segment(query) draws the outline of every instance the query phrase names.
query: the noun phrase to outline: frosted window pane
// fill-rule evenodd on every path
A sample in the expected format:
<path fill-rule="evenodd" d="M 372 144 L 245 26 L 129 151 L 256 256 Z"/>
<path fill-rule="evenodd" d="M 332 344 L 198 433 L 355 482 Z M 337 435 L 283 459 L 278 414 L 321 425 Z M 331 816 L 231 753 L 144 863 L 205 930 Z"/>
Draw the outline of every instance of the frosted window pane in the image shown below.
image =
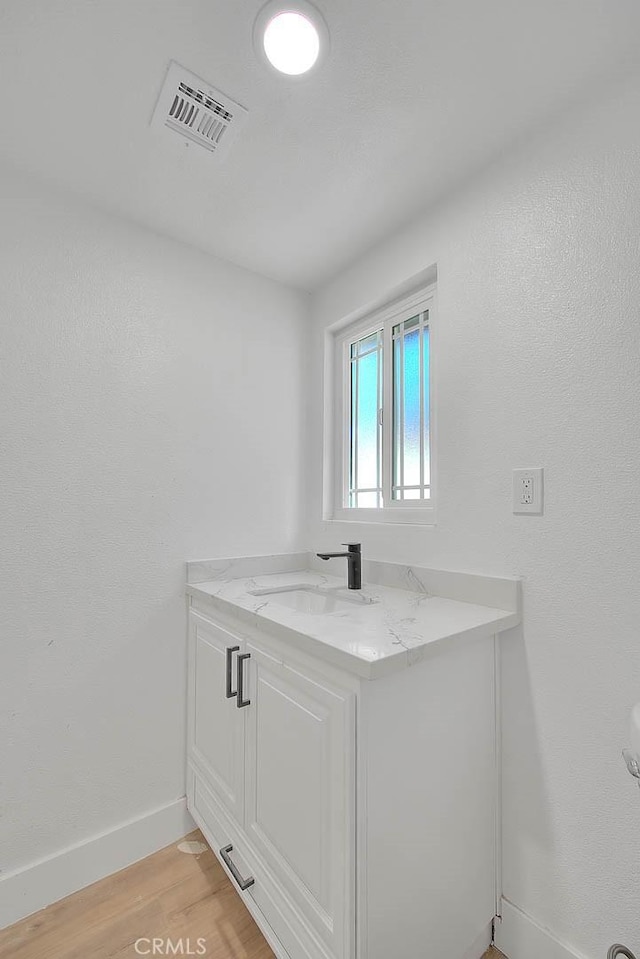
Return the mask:
<path fill-rule="evenodd" d="M 417 328 L 404 336 L 404 486 L 416 486 L 420 484 L 420 370 L 419 347 L 419 334 Z"/>
<path fill-rule="evenodd" d="M 391 476 L 391 499 L 399 502 L 428 500 L 430 496 L 430 401 L 429 390 L 430 368 L 429 315 L 426 311 L 393 326 L 389 337 L 391 382 L 390 389 L 391 410 L 385 410 L 391 420 L 389 432 L 390 448 L 387 452 Z M 383 354 L 386 334 L 379 330 L 349 344 L 348 360 L 351 372 L 347 506 L 354 508 L 374 509 L 384 507 L 382 485 L 383 429 L 379 414 L 383 403 Z"/>
<path fill-rule="evenodd" d="M 381 506 L 381 427 L 379 421 L 379 410 L 381 403 L 382 369 L 382 332 L 378 331 L 352 344 L 350 348 L 351 384 L 350 452 L 348 505 L 353 508 L 376 508 Z"/>
<path fill-rule="evenodd" d="M 377 332 L 360 340 L 356 343 L 352 345 L 352 356 L 361 355 L 377 348 L 379 335 Z"/>
<path fill-rule="evenodd" d="M 358 359 L 358 402 L 357 425 L 357 488 L 362 489 L 377 488 L 378 482 L 377 443 L 378 423 L 378 352 L 376 351 Z"/>
<path fill-rule="evenodd" d="M 350 452 L 349 475 L 349 486 L 350 490 L 354 489 L 357 483 L 357 472 L 356 468 L 357 462 L 356 456 L 357 446 L 356 440 L 357 436 L 356 426 L 357 412 L 358 376 L 358 364 L 352 361 L 351 366 L 351 404 L 350 427 Z"/>
<path fill-rule="evenodd" d="M 393 460 L 393 486 L 402 486 L 402 379 L 401 375 L 402 357 L 401 340 L 395 340 L 393 347 L 393 445 L 394 449 Z M 401 498 L 394 493 L 393 498 Z"/>
<path fill-rule="evenodd" d="M 423 354 L 424 376 L 423 388 L 424 390 L 424 483 L 429 487 L 431 482 L 430 473 L 430 391 L 429 387 L 430 381 L 430 345 L 429 330 L 427 327 L 423 332 Z"/>
<path fill-rule="evenodd" d="M 396 500 L 420 500 L 429 497 L 430 473 L 429 450 L 429 347 L 428 312 L 424 313 L 393 327 L 392 335 L 393 353 L 393 418 L 392 497 Z"/>

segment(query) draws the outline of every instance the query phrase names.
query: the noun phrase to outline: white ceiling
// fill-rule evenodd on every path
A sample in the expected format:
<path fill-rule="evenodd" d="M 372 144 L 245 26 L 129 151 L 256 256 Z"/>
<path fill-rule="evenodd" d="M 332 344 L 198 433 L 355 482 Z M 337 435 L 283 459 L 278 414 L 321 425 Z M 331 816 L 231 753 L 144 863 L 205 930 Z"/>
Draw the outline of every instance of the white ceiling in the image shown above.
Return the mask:
<path fill-rule="evenodd" d="M 1 156 L 100 205 L 215 254 L 295 286 L 313 289 L 564 103 L 589 90 L 637 54 L 640 20 L 638 0 L 317 0 L 332 32 L 331 54 L 319 73 L 299 82 L 269 72 L 253 53 L 252 28 L 260 0 L 0 0 Z M 169 59 L 175 59 L 250 109 L 248 121 L 224 162 L 216 163 L 202 150 L 174 145 L 149 129 L 149 122 Z"/>

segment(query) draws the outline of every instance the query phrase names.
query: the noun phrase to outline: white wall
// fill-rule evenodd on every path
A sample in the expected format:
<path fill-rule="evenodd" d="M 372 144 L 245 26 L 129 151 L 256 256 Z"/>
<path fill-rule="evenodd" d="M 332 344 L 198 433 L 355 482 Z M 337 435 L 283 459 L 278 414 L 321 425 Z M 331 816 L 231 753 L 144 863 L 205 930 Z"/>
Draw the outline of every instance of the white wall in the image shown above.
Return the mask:
<path fill-rule="evenodd" d="M 315 296 L 314 396 L 321 396 L 323 330 L 435 262 L 438 268 L 439 304 L 436 356 L 439 417 L 437 526 L 433 528 L 354 528 L 321 522 L 321 402 L 315 402 L 312 429 L 315 445 L 309 473 L 314 499 L 308 539 L 315 547 L 333 545 L 359 534 L 369 557 L 502 574 L 519 574 L 525 578 L 524 628 L 504 641 L 504 895 L 520 909 L 591 959 L 602 959 L 613 940 L 620 940 L 640 954 L 640 797 L 621 760 L 630 705 L 640 697 L 640 289 L 640 81 L 624 81 L 592 107 L 581 107 L 492 167 L 446 202 L 352 266 Z M 543 518 L 511 514 L 511 469 L 544 466 L 547 504 Z"/>
<path fill-rule="evenodd" d="M 300 547 L 302 492 L 302 358 L 307 329 L 307 298 L 238 268 L 56 196 L 4 170 L 0 174 L 0 432 L 2 491 L 0 498 L 0 711 L 0 865 L 3 875 L 184 795 L 185 642 L 184 565 L 186 559 L 293 549 Z"/>

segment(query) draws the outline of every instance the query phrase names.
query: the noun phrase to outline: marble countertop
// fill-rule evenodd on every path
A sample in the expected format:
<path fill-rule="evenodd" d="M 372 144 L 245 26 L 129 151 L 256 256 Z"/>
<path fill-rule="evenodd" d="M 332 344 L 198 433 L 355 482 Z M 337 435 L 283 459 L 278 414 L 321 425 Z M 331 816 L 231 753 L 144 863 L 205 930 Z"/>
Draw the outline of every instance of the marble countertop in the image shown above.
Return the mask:
<path fill-rule="evenodd" d="M 312 569 L 289 569 L 284 571 L 240 576 L 232 565 L 211 570 L 215 578 L 187 585 L 187 593 L 196 600 L 200 599 L 252 625 L 264 628 L 279 638 L 296 644 L 300 649 L 366 679 L 374 679 L 424 660 L 435 644 L 458 637 L 482 639 L 517 625 L 520 621 L 519 608 L 503 609 L 431 594 L 419 572 L 406 567 L 405 580 L 410 589 L 378 584 L 364 586 L 361 591 L 347 590 L 343 578 L 326 575 Z M 265 591 L 287 590 L 300 585 L 311 587 L 317 596 L 327 597 L 327 606 L 338 606 L 333 612 L 311 613 L 290 608 L 278 601 L 278 593 Z M 495 580 L 497 584 L 516 582 Z"/>

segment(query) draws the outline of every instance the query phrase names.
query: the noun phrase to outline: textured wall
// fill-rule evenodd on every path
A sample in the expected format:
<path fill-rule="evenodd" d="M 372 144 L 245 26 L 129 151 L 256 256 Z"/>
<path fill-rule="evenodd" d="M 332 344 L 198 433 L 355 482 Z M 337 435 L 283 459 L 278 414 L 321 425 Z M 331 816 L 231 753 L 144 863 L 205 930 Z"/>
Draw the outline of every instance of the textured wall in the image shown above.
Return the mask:
<path fill-rule="evenodd" d="M 371 557 L 525 577 L 524 628 L 504 640 L 504 893 L 514 904 L 592 959 L 601 959 L 611 941 L 622 940 L 640 955 L 640 797 L 619 756 L 627 738 L 628 709 L 640 696 L 640 300 L 640 81 L 623 81 L 597 104 L 580 109 L 485 172 L 451 199 L 369 254 L 315 296 L 316 356 L 322 355 L 322 328 L 377 298 L 408 277 L 437 261 L 440 310 L 436 346 L 438 418 L 438 524 L 432 529 L 347 528 L 320 522 L 321 408 L 314 410 L 315 453 L 310 468 L 314 504 L 309 537 L 315 547 L 338 543 L 360 531 L 366 553 Z M 544 466 L 547 504 L 543 517 L 511 515 L 511 468 Z M 321 363 L 318 358 L 312 389 L 321 393 Z"/>
<path fill-rule="evenodd" d="M 0 710 L 0 868 L 6 872 L 184 795 L 185 633 L 183 582 L 185 559 L 289 549 L 300 545 L 302 439 L 300 403 L 306 300 L 276 284 L 139 229 L 46 194 L 4 171 L 0 175 L 0 434 L 2 489 L 0 500 Z"/>

